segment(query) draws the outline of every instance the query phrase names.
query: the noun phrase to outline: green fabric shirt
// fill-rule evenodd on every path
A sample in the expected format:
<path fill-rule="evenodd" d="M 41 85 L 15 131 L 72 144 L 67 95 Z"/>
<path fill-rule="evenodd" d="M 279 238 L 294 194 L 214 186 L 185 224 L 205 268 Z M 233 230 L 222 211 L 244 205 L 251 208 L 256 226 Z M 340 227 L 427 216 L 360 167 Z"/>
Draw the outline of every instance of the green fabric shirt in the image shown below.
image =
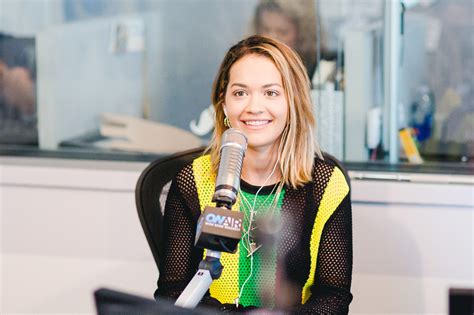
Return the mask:
<path fill-rule="evenodd" d="M 240 192 L 241 211 L 244 213 L 244 234 L 239 244 L 240 248 L 239 255 L 239 289 L 241 293 L 240 304 L 247 306 L 262 306 L 270 308 L 274 306 L 274 292 L 267 292 L 275 286 L 276 260 L 277 255 L 275 246 L 272 243 L 272 234 L 260 232 L 258 226 L 262 224 L 266 220 L 265 228 L 269 225 L 273 228 L 278 228 L 278 223 L 280 216 L 280 212 L 285 190 L 283 189 L 280 194 L 276 196 L 277 185 L 269 195 L 261 191 L 257 194 L 244 190 L 245 186 Z M 252 222 L 252 230 L 249 234 L 249 229 L 252 207 L 254 210 L 254 214 Z M 251 255 L 252 249 L 258 246 L 262 246 Z M 267 186 L 266 190 L 271 187 Z"/>

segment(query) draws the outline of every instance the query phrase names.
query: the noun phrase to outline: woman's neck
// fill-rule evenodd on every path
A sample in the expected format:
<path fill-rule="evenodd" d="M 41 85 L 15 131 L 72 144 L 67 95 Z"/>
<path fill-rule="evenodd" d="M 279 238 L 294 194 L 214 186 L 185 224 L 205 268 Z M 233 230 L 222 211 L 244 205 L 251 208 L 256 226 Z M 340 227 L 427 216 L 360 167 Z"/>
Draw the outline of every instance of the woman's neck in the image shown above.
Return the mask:
<path fill-rule="evenodd" d="M 259 186 L 275 184 L 281 180 L 281 174 L 279 166 L 274 167 L 278 159 L 277 155 L 274 150 L 256 151 L 249 148 L 246 153 L 243 164 L 242 171 L 242 178 L 248 183 L 252 185 Z M 273 168 L 275 169 L 272 175 Z"/>

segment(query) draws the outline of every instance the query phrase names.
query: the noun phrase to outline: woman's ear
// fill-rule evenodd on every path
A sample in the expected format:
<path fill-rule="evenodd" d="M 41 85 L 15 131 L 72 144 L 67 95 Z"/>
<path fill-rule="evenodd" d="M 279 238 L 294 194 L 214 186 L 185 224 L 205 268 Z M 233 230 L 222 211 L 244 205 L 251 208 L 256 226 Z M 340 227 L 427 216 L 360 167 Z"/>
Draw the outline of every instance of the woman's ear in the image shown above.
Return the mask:
<path fill-rule="evenodd" d="M 227 117 L 227 112 L 225 104 L 223 104 L 223 110 L 226 117 Z"/>

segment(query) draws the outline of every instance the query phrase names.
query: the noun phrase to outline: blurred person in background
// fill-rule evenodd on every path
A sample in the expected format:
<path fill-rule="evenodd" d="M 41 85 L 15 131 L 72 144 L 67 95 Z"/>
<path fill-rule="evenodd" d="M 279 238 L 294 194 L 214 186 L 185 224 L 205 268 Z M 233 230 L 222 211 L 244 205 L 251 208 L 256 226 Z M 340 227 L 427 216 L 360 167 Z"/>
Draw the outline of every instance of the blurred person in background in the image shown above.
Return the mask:
<path fill-rule="evenodd" d="M 308 75 L 311 81 L 317 66 L 317 61 L 318 55 L 317 48 L 318 33 L 320 36 L 319 41 L 321 58 L 328 55 L 325 43 L 326 42 L 324 32 L 321 28 L 318 32 L 318 27 L 321 27 L 314 0 L 295 0 L 291 1 L 285 0 L 260 0 L 256 8 L 255 14 L 252 23 L 252 33 L 273 38 L 282 42 L 293 48 L 300 56 L 307 70 Z"/>
<path fill-rule="evenodd" d="M 0 33 L 0 143 L 19 144 L 37 144 L 36 110 L 35 66 L 34 45 L 34 39 L 17 38 Z"/>

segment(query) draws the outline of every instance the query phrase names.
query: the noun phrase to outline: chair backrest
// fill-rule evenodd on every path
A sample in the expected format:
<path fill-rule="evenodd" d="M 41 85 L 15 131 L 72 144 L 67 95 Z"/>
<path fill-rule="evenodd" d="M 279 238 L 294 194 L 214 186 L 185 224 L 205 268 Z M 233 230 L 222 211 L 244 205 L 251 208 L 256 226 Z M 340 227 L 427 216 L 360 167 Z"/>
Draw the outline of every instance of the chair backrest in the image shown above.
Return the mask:
<path fill-rule="evenodd" d="M 204 152 L 204 146 L 179 153 L 159 159 L 153 162 L 142 172 L 137 183 L 135 193 L 135 197 L 138 214 L 140 221 L 157 266 L 158 268 L 162 250 L 162 225 L 164 210 L 164 204 L 171 181 L 180 169 Z"/>
<path fill-rule="evenodd" d="M 157 160 L 151 163 L 142 173 L 137 183 L 135 193 L 137 209 L 140 221 L 157 266 L 158 267 L 163 248 L 162 233 L 162 223 L 163 219 L 165 202 L 171 181 L 180 169 L 197 157 L 203 153 L 205 148 L 199 148 L 182 152 L 166 157 Z M 350 185 L 349 177 L 344 168 L 338 160 L 329 154 L 323 153 L 324 158 L 330 161 L 341 169 L 347 181 Z"/>

